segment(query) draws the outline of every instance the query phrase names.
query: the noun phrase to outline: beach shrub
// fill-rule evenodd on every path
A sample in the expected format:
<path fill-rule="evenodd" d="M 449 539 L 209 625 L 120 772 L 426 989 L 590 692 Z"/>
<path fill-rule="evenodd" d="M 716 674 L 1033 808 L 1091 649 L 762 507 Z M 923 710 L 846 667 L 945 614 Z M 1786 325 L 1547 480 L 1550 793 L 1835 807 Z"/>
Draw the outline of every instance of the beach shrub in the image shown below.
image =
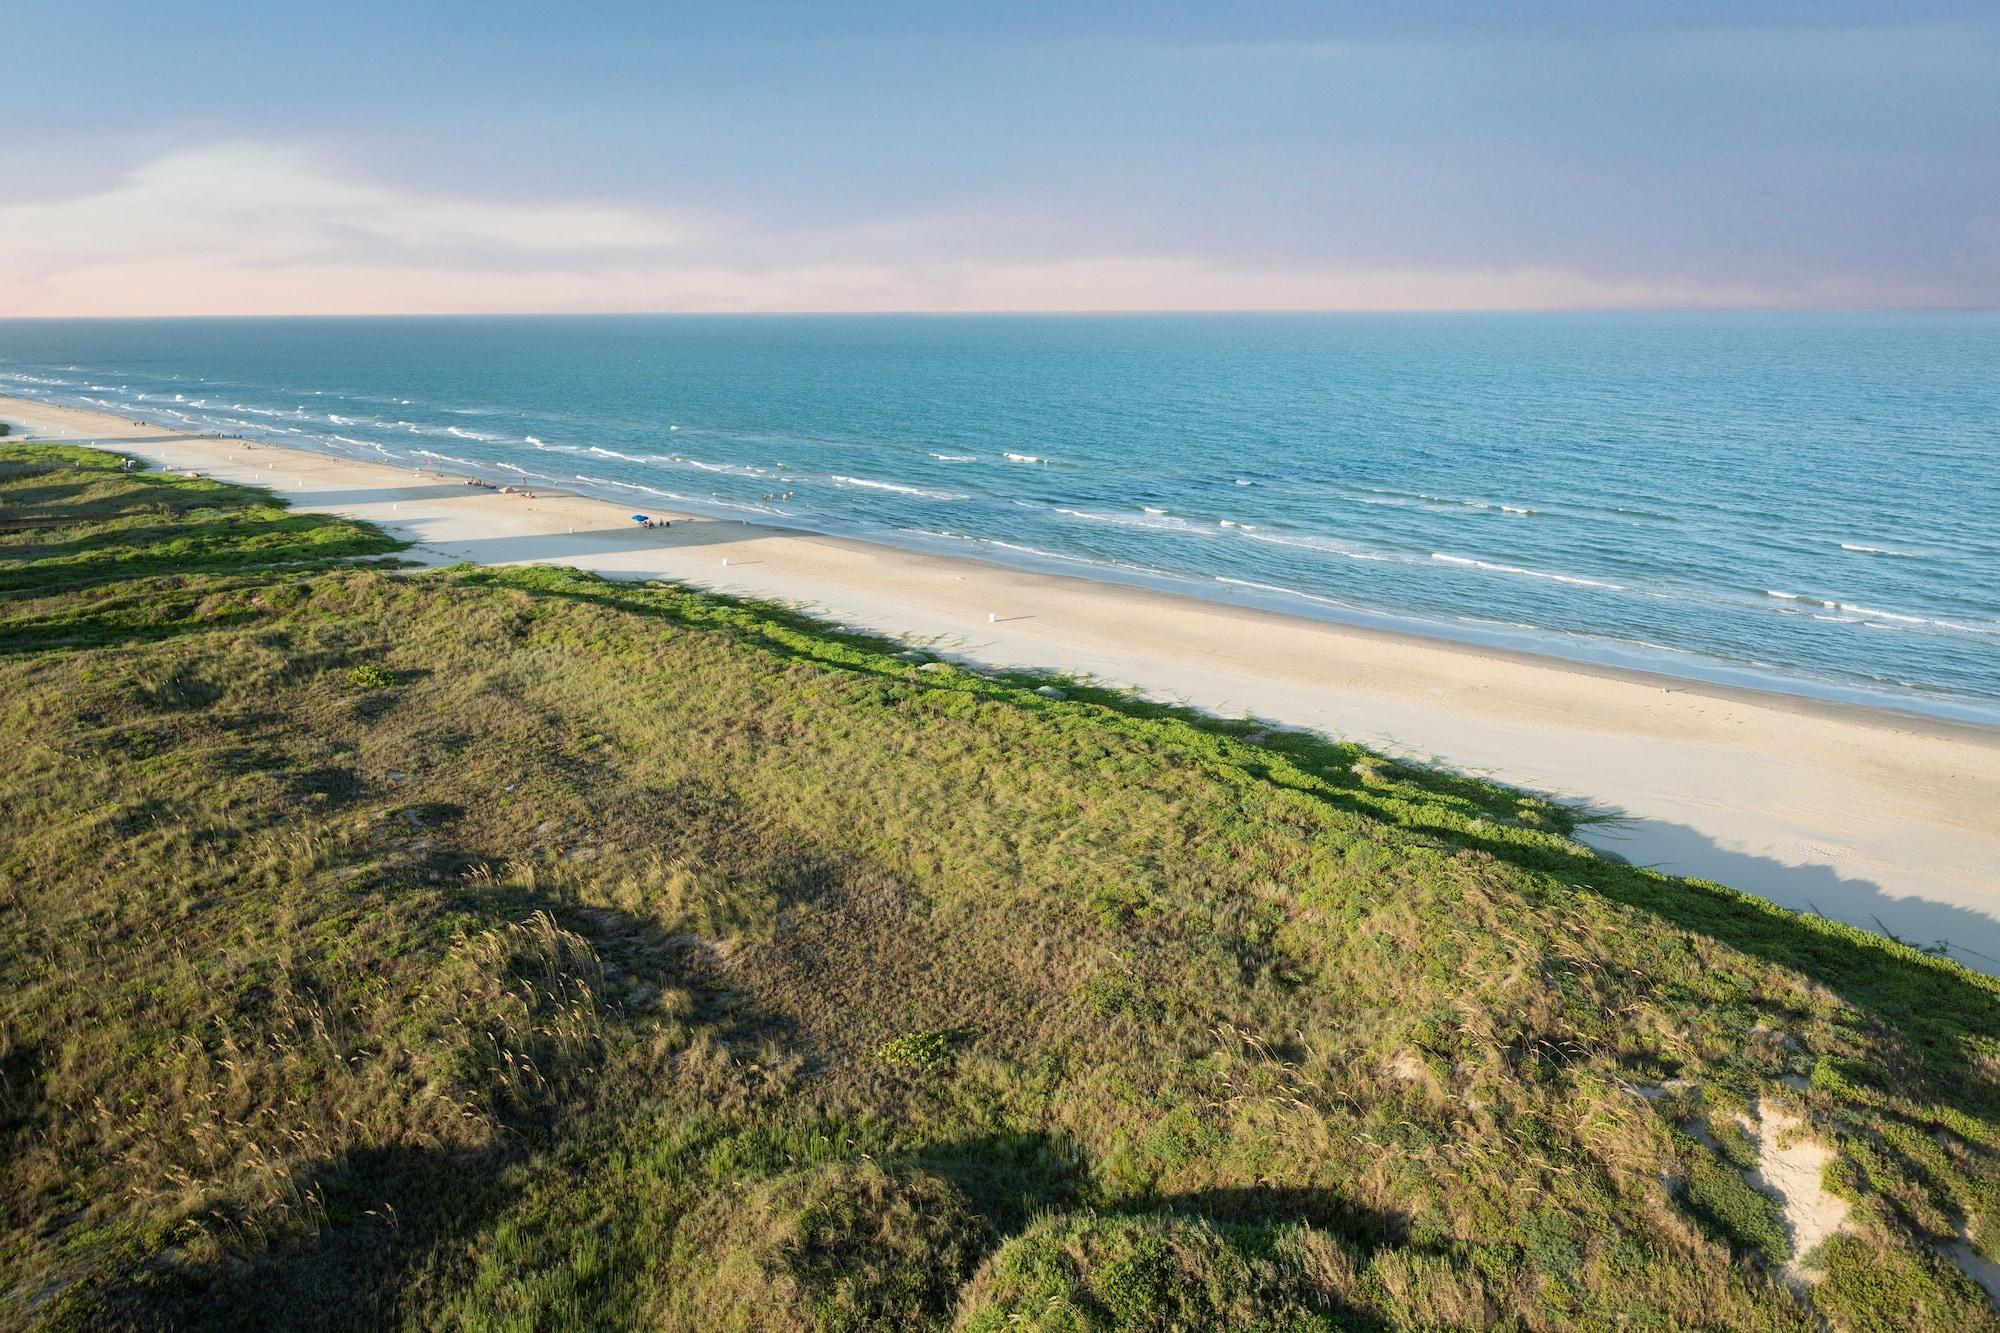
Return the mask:
<path fill-rule="evenodd" d="M 1965 1276 L 1940 1257 L 1888 1238 L 1841 1234 L 1830 1238 L 1817 1252 L 1825 1275 L 1814 1290 L 1814 1304 L 1836 1328 L 1862 1333 L 1956 1333 L 1975 1328 L 1991 1328 L 2000 1323 L 1978 1289 Z"/>
<path fill-rule="evenodd" d="M 1719 1153 L 1725 1161 L 1739 1170 L 1747 1172 L 1755 1170 L 1760 1162 L 1756 1143 L 1742 1124 L 1734 1119 L 1711 1118 L 1710 1131 Z"/>
<path fill-rule="evenodd" d="M 367 664 L 354 667 L 347 674 L 346 678 L 349 685 L 358 690 L 376 690 L 391 687 L 396 683 L 396 678 L 391 672 L 377 665 Z"/>
<path fill-rule="evenodd" d="M 1157 1018 L 1164 1009 L 1159 1000 L 1150 994 L 1142 980 L 1128 973 L 1108 970 L 1092 976 L 1079 989 L 1080 996 L 1093 1013 L 1101 1017 L 1120 1015 L 1143 1021 Z"/>
<path fill-rule="evenodd" d="M 1757 1253 L 1774 1266 L 1791 1258 L 1791 1246 L 1777 1202 L 1749 1184 L 1737 1170 L 1703 1152 L 1690 1164 L 1683 1188 L 1683 1199 L 1690 1213 L 1715 1237 L 1742 1251 Z"/>
<path fill-rule="evenodd" d="M 875 1051 L 875 1058 L 885 1064 L 923 1069 L 935 1068 L 947 1062 L 953 1053 L 953 1042 L 950 1034 L 938 1030 L 900 1035 L 881 1044 Z"/>

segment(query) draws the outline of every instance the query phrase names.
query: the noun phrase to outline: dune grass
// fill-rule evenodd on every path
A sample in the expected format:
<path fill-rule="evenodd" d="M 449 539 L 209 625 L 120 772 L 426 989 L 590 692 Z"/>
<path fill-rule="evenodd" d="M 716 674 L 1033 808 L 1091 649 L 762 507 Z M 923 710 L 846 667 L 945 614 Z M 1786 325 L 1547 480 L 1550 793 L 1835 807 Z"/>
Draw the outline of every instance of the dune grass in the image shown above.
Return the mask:
<path fill-rule="evenodd" d="M 359 524 L 289 512 L 263 492 L 125 469 L 108 453 L 8 445 L 0 467 L 0 1053 L 0 1323 L 41 1327 L 784 1328 L 1305 1329 L 1481 1326 L 1969 1329 L 2000 1326 L 1986 1298 L 1945 1256 L 1958 1239 L 2000 1257 L 2000 983 L 1873 935 L 1593 856 L 1559 805 L 1309 736 L 1202 718 L 1076 682 L 918 669 L 899 645 L 836 632 L 780 608 L 555 569 L 395 571 L 392 542 Z M 1797 1256 L 1735 1114 L 1760 1102 L 1786 1106 L 1836 1153 L 1826 1184 L 1852 1208 L 1835 1240 Z"/>

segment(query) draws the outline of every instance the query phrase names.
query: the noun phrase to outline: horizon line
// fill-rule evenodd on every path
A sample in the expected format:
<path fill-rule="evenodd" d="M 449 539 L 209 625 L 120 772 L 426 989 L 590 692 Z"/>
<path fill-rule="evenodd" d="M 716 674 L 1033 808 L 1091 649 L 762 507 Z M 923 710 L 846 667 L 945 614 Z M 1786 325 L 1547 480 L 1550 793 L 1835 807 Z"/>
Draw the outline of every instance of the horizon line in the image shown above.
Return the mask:
<path fill-rule="evenodd" d="M 576 318 L 819 318 L 823 317 L 1078 318 L 1165 316 L 1323 316 L 1327 315 L 1380 316 L 1709 314 L 1976 314 L 2000 312 L 2000 304 L 1935 304 L 1855 305 L 1714 305 L 1382 307 L 1107 307 L 1099 309 L 1046 308 L 934 309 L 681 310 L 669 309 L 599 310 L 417 311 L 318 312 L 314 311 L 114 314 L 0 314 L 0 322 L 28 322 L 137 320 L 444 319 Z"/>

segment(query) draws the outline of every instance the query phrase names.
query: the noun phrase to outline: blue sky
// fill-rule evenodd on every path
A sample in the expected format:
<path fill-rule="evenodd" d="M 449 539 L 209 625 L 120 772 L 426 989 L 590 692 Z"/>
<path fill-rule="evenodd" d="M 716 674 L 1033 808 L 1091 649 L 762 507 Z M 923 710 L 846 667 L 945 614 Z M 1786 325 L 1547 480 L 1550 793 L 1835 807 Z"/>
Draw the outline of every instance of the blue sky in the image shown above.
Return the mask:
<path fill-rule="evenodd" d="M 13 0 L 0 23 L 9 58 L 0 93 L 0 314 L 235 313 L 388 310 L 1346 308 L 2000 304 L 2000 7 L 1944 4 L 1408 5 L 1153 4 L 875 5 L 184 4 L 171 6 Z"/>

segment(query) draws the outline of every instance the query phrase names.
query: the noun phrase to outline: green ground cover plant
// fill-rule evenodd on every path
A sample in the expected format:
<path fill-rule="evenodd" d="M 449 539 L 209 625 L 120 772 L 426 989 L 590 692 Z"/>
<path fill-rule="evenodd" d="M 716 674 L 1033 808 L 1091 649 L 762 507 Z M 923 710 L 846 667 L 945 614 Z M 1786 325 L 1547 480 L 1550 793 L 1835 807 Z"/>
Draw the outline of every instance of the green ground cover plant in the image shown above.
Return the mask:
<path fill-rule="evenodd" d="M 2000 1328 L 1951 1248 L 2000 1259 L 2000 983 L 1876 935 L 1593 855 L 1561 804 L 1306 735 L 1189 714 L 1080 681 L 922 667 L 925 652 L 835 630 L 780 607 L 554 569 L 401 569 L 385 535 L 207 479 L 158 475 L 91 450 L 8 444 L 0 458 L 0 1325 L 49 1328 L 283 1327 L 796 1329 Z M 1756 1102 L 1783 1107 L 1836 1154 L 1826 1176 L 1850 1211 L 1834 1239 L 1798 1255 L 1734 1112 Z"/>

